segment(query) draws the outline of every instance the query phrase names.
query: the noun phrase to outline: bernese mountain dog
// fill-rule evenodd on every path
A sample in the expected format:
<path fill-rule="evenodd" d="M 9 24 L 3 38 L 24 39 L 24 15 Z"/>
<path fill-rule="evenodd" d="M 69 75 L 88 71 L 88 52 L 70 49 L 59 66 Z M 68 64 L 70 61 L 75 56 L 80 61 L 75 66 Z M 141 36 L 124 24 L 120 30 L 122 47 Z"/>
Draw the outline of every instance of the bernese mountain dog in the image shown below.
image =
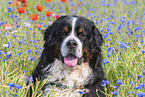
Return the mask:
<path fill-rule="evenodd" d="M 47 79 L 46 83 L 45 84 L 42 89 L 43 92 L 45 97 L 78 97 L 105 97 L 104 91 L 104 87 L 100 85 L 102 81 L 106 79 L 103 72 L 102 63 L 101 46 L 103 42 L 103 39 L 101 34 L 93 22 L 88 19 L 84 17 L 78 16 L 69 16 L 65 15 L 67 16 L 62 16 L 55 20 L 44 32 L 44 48 L 40 58 L 38 64 L 32 74 L 34 82 L 35 84 L 36 79 L 43 81 L 43 80 Z"/>

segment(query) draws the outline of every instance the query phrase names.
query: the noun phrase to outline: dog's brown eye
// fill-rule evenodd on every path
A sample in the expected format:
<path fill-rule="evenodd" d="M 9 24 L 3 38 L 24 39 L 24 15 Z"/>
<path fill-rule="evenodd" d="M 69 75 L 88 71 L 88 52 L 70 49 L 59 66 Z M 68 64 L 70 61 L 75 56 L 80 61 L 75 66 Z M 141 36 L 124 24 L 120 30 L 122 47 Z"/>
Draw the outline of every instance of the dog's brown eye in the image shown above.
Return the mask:
<path fill-rule="evenodd" d="M 77 31 L 80 33 L 82 33 L 83 30 L 81 28 Z"/>
<path fill-rule="evenodd" d="M 69 32 L 68 28 L 66 27 L 64 28 L 65 32 Z"/>

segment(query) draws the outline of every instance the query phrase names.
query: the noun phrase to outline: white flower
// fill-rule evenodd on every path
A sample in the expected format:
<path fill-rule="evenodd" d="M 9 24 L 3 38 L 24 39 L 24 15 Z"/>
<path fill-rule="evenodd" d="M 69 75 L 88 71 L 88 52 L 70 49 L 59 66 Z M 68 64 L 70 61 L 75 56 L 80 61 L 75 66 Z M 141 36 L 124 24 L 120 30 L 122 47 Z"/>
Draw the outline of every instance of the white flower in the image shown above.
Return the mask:
<path fill-rule="evenodd" d="M 7 30 L 8 29 L 12 29 L 12 27 L 8 26 L 4 28 Z"/>
<path fill-rule="evenodd" d="M 50 21 L 46 22 L 50 25 L 52 24 L 52 21 Z"/>
<path fill-rule="evenodd" d="M 26 26 L 24 27 L 30 27 L 32 25 L 28 22 L 27 22 L 23 24 Z"/>
<path fill-rule="evenodd" d="M 18 31 L 13 31 L 11 32 L 12 34 L 16 32 Z"/>
<path fill-rule="evenodd" d="M 11 45 L 7 44 L 2 45 L 5 47 L 9 47 Z"/>

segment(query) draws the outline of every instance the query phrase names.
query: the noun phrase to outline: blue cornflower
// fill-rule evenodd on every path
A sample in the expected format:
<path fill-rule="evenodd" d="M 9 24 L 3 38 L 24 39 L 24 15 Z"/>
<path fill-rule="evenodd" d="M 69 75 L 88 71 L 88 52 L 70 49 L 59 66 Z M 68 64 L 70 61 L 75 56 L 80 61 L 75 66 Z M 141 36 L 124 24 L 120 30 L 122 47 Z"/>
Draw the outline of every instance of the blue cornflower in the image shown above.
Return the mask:
<path fill-rule="evenodd" d="M 107 49 L 108 54 L 111 50 L 112 53 L 114 51 L 113 48 L 114 47 L 109 47 L 111 48 L 107 48 Z"/>
<path fill-rule="evenodd" d="M 109 38 L 105 39 L 108 41 L 111 41 L 111 39 Z"/>
<path fill-rule="evenodd" d="M 129 1 L 133 4 L 137 4 L 137 2 L 135 1 Z"/>
<path fill-rule="evenodd" d="M 34 57 L 29 57 L 28 60 L 35 61 L 33 60 L 37 59 L 36 55 L 34 59 Z"/>
<path fill-rule="evenodd" d="M 11 91 L 12 87 L 14 87 L 14 83 L 8 83 L 7 87 L 8 86 L 9 86 Z"/>
<path fill-rule="evenodd" d="M 128 26 L 130 24 L 130 20 L 128 20 L 127 22 Z"/>
<path fill-rule="evenodd" d="M 33 30 L 30 28 L 28 28 L 28 30 Z"/>
<path fill-rule="evenodd" d="M 106 4 L 106 6 L 110 6 L 112 4 L 107 3 L 109 4 Z"/>
<path fill-rule="evenodd" d="M 8 12 L 12 12 L 12 8 L 11 7 L 8 7 L 6 8 L 10 11 Z"/>
<path fill-rule="evenodd" d="M 21 51 L 20 53 L 17 54 L 20 55 L 21 55 Z"/>
<path fill-rule="evenodd" d="M 20 39 L 19 44 L 23 43 L 23 40 L 21 40 Z"/>
<path fill-rule="evenodd" d="M 143 75 L 138 75 L 138 79 L 143 78 Z"/>
<path fill-rule="evenodd" d="M 117 80 L 116 84 L 117 83 L 119 85 L 124 84 L 124 83 L 120 81 L 122 80 Z"/>
<path fill-rule="evenodd" d="M 48 25 L 43 25 L 43 27 L 48 27 Z"/>
<path fill-rule="evenodd" d="M 4 22 L 2 21 L 0 21 L 0 26 L 4 24 Z"/>
<path fill-rule="evenodd" d="M 32 83 L 33 79 L 32 75 L 27 76 L 25 75 L 23 76 L 26 78 L 25 82 L 30 81 L 31 81 Z"/>
<path fill-rule="evenodd" d="M 131 33 L 127 33 L 128 36 L 132 36 L 132 34 Z"/>
<path fill-rule="evenodd" d="M 41 19 L 41 20 L 45 20 L 45 17 L 44 17 L 42 18 Z"/>
<path fill-rule="evenodd" d="M 131 80 L 129 83 L 130 84 L 132 84 Z"/>
<path fill-rule="evenodd" d="M 145 41 L 142 39 L 139 41 L 142 43 Z"/>
<path fill-rule="evenodd" d="M 132 34 L 133 34 L 133 31 L 129 32 Z"/>
<path fill-rule="evenodd" d="M 20 86 L 16 84 L 15 86 L 14 84 L 14 88 L 18 89 L 22 89 L 22 86 Z"/>
<path fill-rule="evenodd" d="M 26 40 L 24 36 L 23 35 L 22 40 Z"/>
<path fill-rule="evenodd" d="M 139 92 L 138 97 L 145 97 L 145 93 L 140 93 Z"/>
<path fill-rule="evenodd" d="M 116 28 L 120 30 L 122 27 L 122 25 L 120 25 Z"/>
<path fill-rule="evenodd" d="M 103 86 L 103 87 L 107 84 L 108 85 L 109 84 L 109 80 L 107 78 L 106 82 L 105 80 L 102 80 L 101 86 Z"/>
<path fill-rule="evenodd" d="M 30 42 L 34 42 L 35 44 L 36 40 L 30 40 Z"/>
<path fill-rule="evenodd" d="M 97 25 L 100 23 L 96 20 L 95 23 Z"/>
<path fill-rule="evenodd" d="M 106 59 L 105 59 L 101 61 L 105 64 L 106 62 L 108 65 L 109 61 Z"/>
<path fill-rule="evenodd" d="M 22 67 L 24 67 L 24 64 L 22 64 Z"/>
<path fill-rule="evenodd" d="M 13 1 L 8 1 L 8 4 L 11 4 L 12 2 Z"/>
<path fill-rule="evenodd" d="M 120 89 L 120 86 L 114 86 L 115 89 Z"/>
<path fill-rule="evenodd" d="M 33 51 L 31 50 L 27 50 L 27 53 L 31 53 Z"/>
<path fill-rule="evenodd" d="M 42 28 L 38 27 L 39 30 L 42 30 L 40 29 Z"/>
<path fill-rule="evenodd" d="M 28 60 L 34 61 L 36 59 L 33 57 L 29 57 Z"/>
<path fill-rule="evenodd" d="M 8 58 L 12 57 L 11 56 L 11 54 L 9 54 L 5 57 Z"/>
<path fill-rule="evenodd" d="M 36 38 L 36 36 L 34 35 L 31 37 Z"/>
<path fill-rule="evenodd" d="M 114 15 L 110 15 L 110 18 L 114 18 L 115 16 Z"/>
<path fill-rule="evenodd" d="M 35 45 L 35 47 L 38 47 L 38 45 Z"/>
<path fill-rule="evenodd" d="M 102 4 L 104 2 L 106 2 L 106 0 L 102 0 Z"/>
<path fill-rule="evenodd" d="M 115 34 L 113 32 L 109 32 L 109 34 Z"/>
<path fill-rule="evenodd" d="M 142 53 L 145 53 L 145 50 L 141 50 Z"/>
<path fill-rule="evenodd" d="M 13 35 L 13 37 L 17 38 L 19 36 L 17 35 Z"/>
<path fill-rule="evenodd" d="M 2 54 L 2 51 L 0 49 L 0 54 Z"/>
<path fill-rule="evenodd" d="M 100 30 L 100 32 L 105 32 L 102 30 Z"/>
<path fill-rule="evenodd" d="M 141 87 L 139 86 L 134 86 L 134 89 L 141 89 Z"/>
<path fill-rule="evenodd" d="M 37 43 L 38 42 L 41 40 L 37 39 Z"/>
<path fill-rule="evenodd" d="M 135 24 L 135 20 L 132 20 L 132 24 Z"/>
<path fill-rule="evenodd" d="M 39 47 L 39 49 L 45 49 L 43 47 Z"/>
<path fill-rule="evenodd" d="M 79 91 L 80 94 L 83 94 L 85 92 Z"/>
<path fill-rule="evenodd" d="M 110 34 L 104 34 L 103 38 L 108 38 L 106 37 Z"/>
<path fill-rule="evenodd" d="M 112 92 L 111 90 L 111 94 L 116 95 L 120 93 L 116 91 Z"/>
<path fill-rule="evenodd" d="M 143 70 L 143 75 L 145 75 L 145 70 Z"/>
<path fill-rule="evenodd" d="M 145 89 L 145 84 L 141 83 L 139 86 Z"/>
<path fill-rule="evenodd" d="M 44 23 L 39 23 L 41 25 Z"/>
<path fill-rule="evenodd" d="M 37 51 L 36 49 L 35 53 L 39 53 L 38 49 Z"/>
<path fill-rule="evenodd" d="M 142 27 L 140 26 L 136 28 L 133 28 L 134 31 L 137 31 Z"/>
<path fill-rule="evenodd" d="M 107 55 L 107 57 L 110 57 L 112 55 Z"/>
<path fill-rule="evenodd" d="M 6 86 L 14 87 L 14 83 L 8 83 L 8 85 Z"/>
<path fill-rule="evenodd" d="M 133 91 L 131 92 L 128 91 L 128 94 L 133 94 Z"/>

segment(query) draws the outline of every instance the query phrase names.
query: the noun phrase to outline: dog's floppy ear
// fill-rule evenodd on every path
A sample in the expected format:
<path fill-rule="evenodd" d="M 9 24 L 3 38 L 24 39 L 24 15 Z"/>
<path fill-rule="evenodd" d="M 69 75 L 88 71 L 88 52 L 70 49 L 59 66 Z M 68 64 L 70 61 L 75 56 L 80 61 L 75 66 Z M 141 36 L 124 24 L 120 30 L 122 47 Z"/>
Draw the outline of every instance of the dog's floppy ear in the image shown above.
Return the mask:
<path fill-rule="evenodd" d="M 101 51 L 101 45 L 102 45 L 104 41 L 102 35 L 98 29 L 93 22 L 91 26 L 92 28 L 92 35 L 90 41 L 91 39 L 91 44 L 93 45 L 92 52 L 93 60 L 95 60 L 94 63 L 92 63 L 94 67 L 93 68 L 99 72 L 97 69 L 99 68 L 102 69 L 101 63 L 102 57 L 101 53 L 102 49 Z M 100 74 L 101 76 L 101 73 Z"/>
<path fill-rule="evenodd" d="M 101 48 L 100 48 L 104 41 L 102 35 L 98 29 L 97 27 L 96 29 L 95 23 L 92 27 L 93 38 L 94 38 L 97 48 L 99 48 L 101 51 Z"/>
<path fill-rule="evenodd" d="M 51 40 L 52 38 L 53 33 L 57 30 L 57 26 L 63 21 L 64 21 L 65 17 L 68 17 L 66 15 L 64 16 L 62 16 L 57 19 L 45 30 L 44 31 L 44 41 L 46 42 Z"/>

